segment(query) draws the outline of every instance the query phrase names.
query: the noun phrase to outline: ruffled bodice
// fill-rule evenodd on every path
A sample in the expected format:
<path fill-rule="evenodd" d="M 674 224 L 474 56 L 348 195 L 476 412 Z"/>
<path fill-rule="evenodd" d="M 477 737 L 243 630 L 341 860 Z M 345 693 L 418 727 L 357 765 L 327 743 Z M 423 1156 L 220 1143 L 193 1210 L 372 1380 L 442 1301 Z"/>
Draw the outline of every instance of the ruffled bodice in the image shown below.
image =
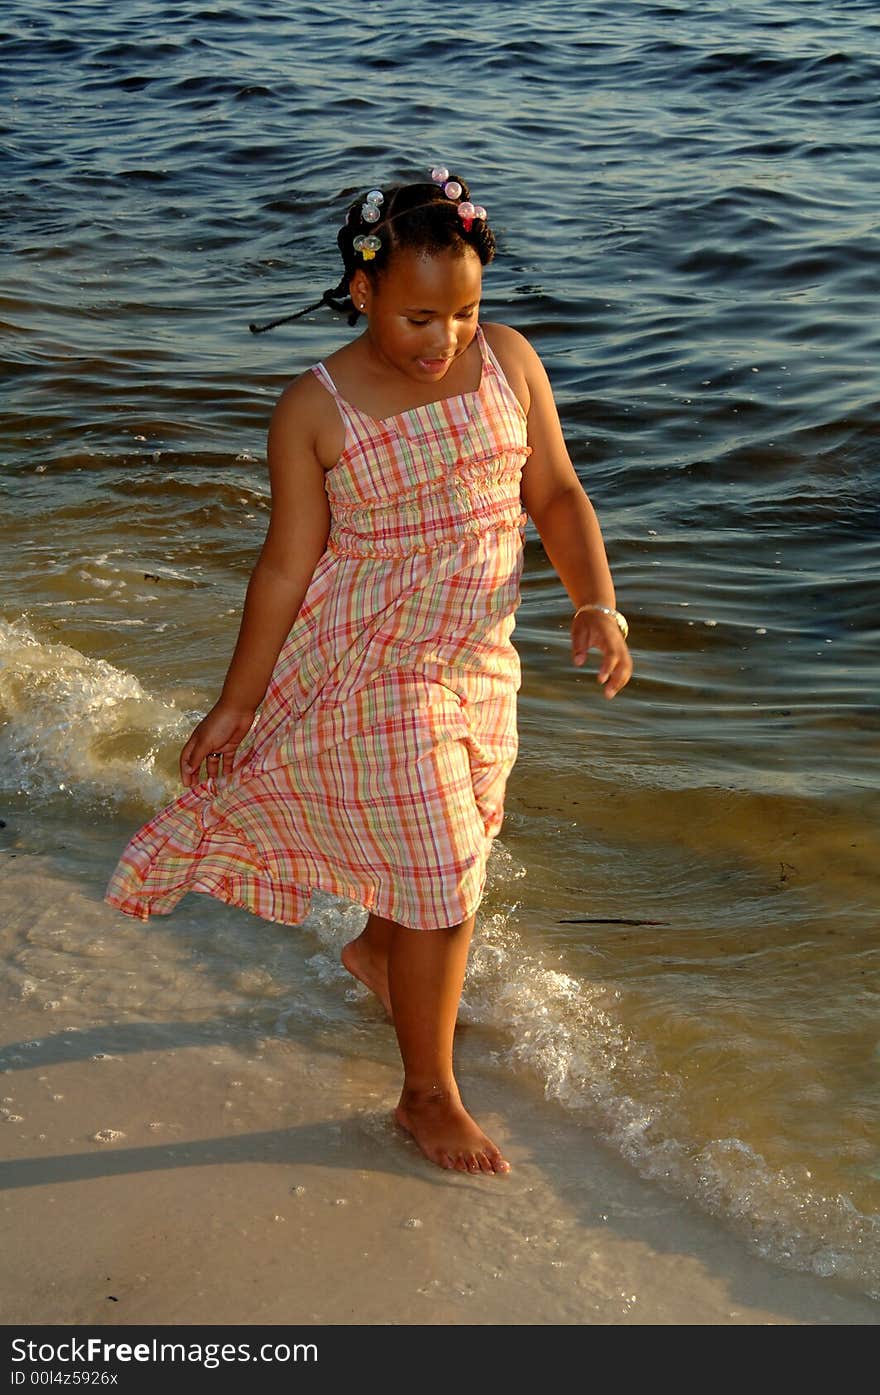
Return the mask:
<path fill-rule="evenodd" d="M 527 517 L 520 500 L 521 470 L 528 453 L 525 416 L 478 328 L 483 360 L 481 383 L 477 391 L 437 401 L 378 421 L 348 403 L 339 393 L 323 363 L 312 370 L 334 396 L 346 429 L 345 445 L 337 465 L 327 473 L 326 486 L 332 517 L 328 550 L 337 555 L 398 558 L 456 545 L 466 538 L 499 528 L 524 527 Z"/>

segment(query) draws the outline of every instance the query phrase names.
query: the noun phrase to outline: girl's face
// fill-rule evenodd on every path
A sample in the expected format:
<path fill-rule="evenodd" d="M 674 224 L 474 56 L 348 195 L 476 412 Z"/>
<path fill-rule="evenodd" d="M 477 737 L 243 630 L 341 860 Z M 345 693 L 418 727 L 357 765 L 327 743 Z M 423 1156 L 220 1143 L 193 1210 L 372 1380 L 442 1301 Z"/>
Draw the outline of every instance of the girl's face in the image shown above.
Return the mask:
<path fill-rule="evenodd" d="M 459 254 L 444 252 L 428 255 L 409 249 L 396 250 L 385 271 L 373 282 L 358 268 L 351 282 L 352 299 L 359 308 L 363 302 L 368 320 L 367 338 L 373 350 L 386 365 L 410 379 L 424 383 L 443 380 L 453 363 L 468 349 L 476 332 L 482 280 L 482 265 L 474 249 L 467 247 Z"/>

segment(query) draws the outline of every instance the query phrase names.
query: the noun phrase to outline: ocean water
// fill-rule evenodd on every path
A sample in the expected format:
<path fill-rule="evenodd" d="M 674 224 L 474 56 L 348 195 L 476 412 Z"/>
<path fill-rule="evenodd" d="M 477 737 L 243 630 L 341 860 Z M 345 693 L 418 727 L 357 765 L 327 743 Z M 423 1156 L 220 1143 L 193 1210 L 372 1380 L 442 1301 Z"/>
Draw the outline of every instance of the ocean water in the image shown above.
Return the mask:
<path fill-rule="evenodd" d="M 125 838 L 176 791 L 176 753 L 226 672 L 245 584 L 268 519 L 264 451 L 269 410 L 282 385 L 352 332 L 328 311 L 256 339 L 246 326 L 307 305 L 339 278 L 334 234 L 353 192 L 445 164 L 461 172 L 490 213 L 500 252 L 486 276 L 483 318 L 515 324 L 545 358 L 574 462 L 600 516 L 637 669 L 629 689 L 610 704 L 568 654 L 569 603 L 530 523 L 515 640 L 523 661 L 519 753 L 472 955 L 461 1016 L 481 1035 L 483 1064 L 559 1101 L 645 1175 L 712 1212 L 767 1258 L 879 1296 L 878 867 L 878 329 L 880 20 L 872 3 L 668 4 L 421 6 L 406 2 L 290 6 L 257 0 L 205 6 L 137 0 L 46 9 L 10 0 L 0 20 L 0 159 L 3 176 L 0 695 L 5 887 L 21 890 L 0 940 L 0 988 L 14 1032 L 41 1021 L 42 1050 L 85 1026 L 108 1033 L 178 1010 L 194 1035 L 220 1015 L 224 1032 L 282 1031 L 291 1013 L 359 1032 L 368 1053 L 385 1030 L 348 991 L 335 952 L 364 916 L 320 895 L 303 930 L 286 931 L 193 896 L 169 919 L 145 928 L 107 914 L 100 895 Z"/>

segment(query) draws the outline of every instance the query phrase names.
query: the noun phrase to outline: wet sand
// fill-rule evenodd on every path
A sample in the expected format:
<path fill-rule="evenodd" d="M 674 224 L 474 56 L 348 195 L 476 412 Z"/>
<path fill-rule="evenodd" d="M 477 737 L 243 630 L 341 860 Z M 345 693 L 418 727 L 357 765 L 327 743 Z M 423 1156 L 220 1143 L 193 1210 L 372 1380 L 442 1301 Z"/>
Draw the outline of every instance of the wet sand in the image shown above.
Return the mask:
<path fill-rule="evenodd" d="M 175 1045 L 172 1021 L 141 1021 L 67 1028 L 34 992 L 7 1006 L 2 1079 L 4 1161 L 0 1163 L 5 1250 L 18 1257 L 0 1278 L 0 1320 L 8 1324 L 679 1324 L 876 1323 L 879 1308 L 829 1280 L 793 1273 L 749 1253 L 745 1241 L 632 1172 L 558 1105 L 546 1102 L 526 1077 L 499 1081 L 480 1068 L 485 1045 L 477 1028 L 460 1027 L 457 1062 L 466 1103 L 512 1159 L 510 1175 L 491 1178 L 445 1173 L 433 1167 L 390 1120 L 400 1077 L 395 1063 L 367 1051 L 356 1030 L 336 1040 L 308 1018 L 290 1018 L 285 1034 L 236 1040 L 216 1024 L 194 1043 L 192 1020 Z M 5 926 L 39 918 L 37 883 L 30 880 L 27 910 L 8 876 L 0 892 L 0 916 Z M 382 1010 L 368 999 L 357 1007 L 369 1020 Z M 72 892 L 86 915 L 89 898 Z"/>

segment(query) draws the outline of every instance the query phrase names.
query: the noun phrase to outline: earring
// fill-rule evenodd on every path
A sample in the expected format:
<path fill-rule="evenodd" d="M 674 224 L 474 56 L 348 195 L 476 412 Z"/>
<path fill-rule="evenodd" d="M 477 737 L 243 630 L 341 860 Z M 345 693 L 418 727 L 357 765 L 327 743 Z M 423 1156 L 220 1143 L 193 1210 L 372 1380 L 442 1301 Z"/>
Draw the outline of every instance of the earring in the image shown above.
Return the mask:
<path fill-rule="evenodd" d="M 361 302 L 359 307 L 361 311 L 365 310 L 365 303 Z"/>

